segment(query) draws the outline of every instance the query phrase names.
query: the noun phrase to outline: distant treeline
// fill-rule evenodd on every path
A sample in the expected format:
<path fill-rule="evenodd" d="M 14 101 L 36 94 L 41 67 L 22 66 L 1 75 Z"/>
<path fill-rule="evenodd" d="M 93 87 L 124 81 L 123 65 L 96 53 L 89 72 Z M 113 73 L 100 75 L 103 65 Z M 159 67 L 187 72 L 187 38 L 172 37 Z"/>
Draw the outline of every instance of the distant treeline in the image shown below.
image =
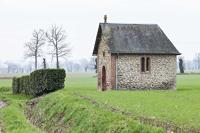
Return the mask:
<path fill-rule="evenodd" d="M 185 60 L 183 56 L 179 57 L 180 58 L 184 59 L 183 60 L 183 64 L 185 72 L 198 73 L 200 72 L 200 53 L 196 53 L 198 54 L 195 54 L 194 58 L 190 60 Z M 178 67 L 177 71 L 179 72 L 179 63 L 177 63 L 177 69 Z"/>
<path fill-rule="evenodd" d="M 83 58 L 79 60 L 73 60 L 61 61 L 60 64 L 60 68 L 64 68 L 66 71 L 67 72 L 95 72 L 96 70 L 96 64 L 95 57 L 91 57 L 90 59 Z M 7 62 L 0 62 L 0 74 L 7 74 L 28 73 L 32 73 L 30 72 L 34 71 L 34 63 L 30 61 L 25 63 L 23 61 L 17 62 L 11 62 L 5 61 Z M 54 68 L 55 66 L 55 64 L 51 64 L 53 63 L 47 61 L 46 66 L 48 68 Z M 42 69 L 43 67 L 42 59 L 41 59 L 38 66 L 39 69 Z"/>

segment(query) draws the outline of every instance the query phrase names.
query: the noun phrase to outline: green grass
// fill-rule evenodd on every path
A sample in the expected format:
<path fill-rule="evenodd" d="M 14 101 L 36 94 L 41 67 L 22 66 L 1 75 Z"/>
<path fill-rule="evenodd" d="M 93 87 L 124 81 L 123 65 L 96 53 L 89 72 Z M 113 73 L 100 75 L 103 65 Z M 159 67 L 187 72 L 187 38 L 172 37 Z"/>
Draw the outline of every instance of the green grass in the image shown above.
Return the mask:
<path fill-rule="evenodd" d="M 44 129 L 48 132 L 74 132 L 72 133 L 83 132 L 91 133 L 98 132 L 103 132 L 101 133 L 107 132 L 120 133 L 127 132 L 156 133 L 160 133 L 164 132 L 163 130 L 156 128 L 151 127 L 146 125 L 140 124 L 131 117 L 127 118 L 127 117 L 121 114 L 111 112 L 103 108 L 96 106 L 85 100 L 79 98 L 66 91 L 61 90 L 46 96 L 30 111 L 31 113 L 30 115 L 33 121 L 38 126 Z"/>
<path fill-rule="evenodd" d="M 27 121 L 26 117 L 24 114 L 24 106 L 25 104 L 31 97 L 23 95 L 13 95 L 11 91 L 11 80 L 0 80 L 0 100 L 2 100 L 6 101 L 7 105 L 5 108 L 1 109 L 0 110 L 0 124 L 7 133 L 38 133 L 42 132 L 41 130 L 35 127 Z M 4 87 L 5 86 L 7 87 Z"/>
<path fill-rule="evenodd" d="M 173 91 L 110 91 L 102 92 L 96 91 L 96 77 L 92 74 L 72 74 L 67 74 L 67 80 L 65 89 L 55 92 L 44 97 L 32 111 L 34 119 L 41 123 L 40 127 L 49 131 L 52 130 L 62 130 L 78 132 L 83 131 L 91 132 L 110 131 L 122 131 L 126 132 L 135 129 L 136 131 L 151 132 L 162 132 L 158 129 L 140 124 L 131 117 L 129 118 L 119 113 L 113 113 L 110 111 L 97 106 L 95 106 L 86 100 L 81 99 L 73 94 L 78 93 L 81 95 L 90 97 L 101 103 L 105 103 L 125 111 L 133 113 L 136 116 L 144 116 L 148 118 L 155 118 L 163 121 L 175 123 L 177 126 L 184 127 L 195 128 L 200 129 L 200 75 L 177 75 L 177 90 Z M 24 103 L 30 99 L 30 97 L 26 97 L 22 95 L 12 95 L 10 91 L 5 94 L 0 93 L 0 99 L 6 99 L 10 105 L 2 110 L 0 110 L 0 117 L 7 132 L 8 131 L 12 131 L 12 129 L 16 128 L 12 122 L 14 116 L 20 116 L 23 118 L 18 118 L 22 126 L 19 128 L 24 131 L 32 127 L 33 131 L 39 130 L 28 123 L 23 114 L 24 107 Z M 0 86 L 10 86 L 11 82 L 5 80 L 6 82 L 0 80 Z M 7 110 L 10 112 L 6 114 Z"/>
<path fill-rule="evenodd" d="M 98 92 L 94 89 L 96 86 L 95 81 L 96 79 L 91 76 L 91 79 L 85 78 L 80 76 L 79 78 L 69 79 L 68 84 L 66 88 L 70 91 L 80 92 L 80 94 L 89 96 L 101 102 L 106 103 L 127 111 L 132 112 L 137 115 L 140 116 L 152 117 L 166 121 L 172 122 L 182 127 L 189 127 L 200 128 L 200 75 L 177 75 L 177 91 L 116 91 Z M 76 82 L 83 83 L 81 84 L 76 84 Z"/>
<path fill-rule="evenodd" d="M 12 83 L 12 80 L 10 79 L 0 79 L 0 87 L 11 87 Z"/>

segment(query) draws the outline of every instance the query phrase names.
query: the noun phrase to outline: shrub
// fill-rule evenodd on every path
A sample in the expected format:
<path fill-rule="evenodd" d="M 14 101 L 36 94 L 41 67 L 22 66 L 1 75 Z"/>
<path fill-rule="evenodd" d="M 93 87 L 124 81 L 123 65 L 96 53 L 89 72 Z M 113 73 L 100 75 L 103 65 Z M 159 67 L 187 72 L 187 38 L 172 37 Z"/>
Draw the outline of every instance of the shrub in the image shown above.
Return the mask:
<path fill-rule="evenodd" d="M 2 86 L 4 87 L 0 87 L 0 93 L 3 92 L 7 92 L 11 90 L 11 87 L 6 87 Z"/>
<path fill-rule="evenodd" d="M 23 84 L 23 78 L 21 76 L 19 79 L 19 93 L 24 93 Z"/>
<path fill-rule="evenodd" d="M 64 88 L 64 83 L 66 74 L 64 69 L 41 69 L 33 72 L 29 75 L 20 77 L 21 78 L 15 78 L 14 76 L 12 85 L 13 87 L 13 93 L 15 94 L 20 93 L 24 93 L 28 95 L 38 96 Z"/>
<path fill-rule="evenodd" d="M 20 78 L 13 77 L 12 82 L 12 89 L 14 94 L 20 93 L 19 79 Z"/>
<path fill-rule="evenodd" d="M 30 94 L 31 90 L 30 81 L 30 76 L 28 75 L 24 76 L 23 75 L 20 79 L 20 87 L 21 93 L 26 93 L 24 94 L 30 95 L 31 93 Z"/>
<path fill-rule="evenodd" d="M 31 73 L 30 76 L 31 94 L 34 96 L 38 96 L 51 92 L 56 91 L 56 90 L 64 88 L 64 83 L 66 74 L 64 69 L 40 69 L 42 70 L 37 70 Z"/>

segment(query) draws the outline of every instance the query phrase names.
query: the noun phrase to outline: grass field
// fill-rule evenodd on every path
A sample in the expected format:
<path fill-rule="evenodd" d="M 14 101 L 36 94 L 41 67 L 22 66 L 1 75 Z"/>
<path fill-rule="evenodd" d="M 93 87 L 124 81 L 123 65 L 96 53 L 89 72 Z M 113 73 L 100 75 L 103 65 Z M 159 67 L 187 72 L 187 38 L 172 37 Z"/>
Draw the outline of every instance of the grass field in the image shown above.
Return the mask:
<path fill-rule="evenodd" d="M 12 80 L 10 79 L 0 79 L 0 87 L 11 87 L 12 83 Z"/>
<path fill-rule="evenodd" d="M 128 132 L 134 130 L 140 132 L 162 132 L 162 130 L 138 123 L 137 120 L 132 120 L 137 116 L 143 116 L 148 118 L 152 118 L 172 123 L 181 127 L 186 127 L 200 129 L 200 75 L 177 75 L 177 91 L 114 91 L 100 92 L 96 91 L 96 77 L 92 74 L 67 74 L 66 88 L 46 96 L 40 101 L 34 109 L 31 114 L 36 122 L 41 129 L 49 130 L 68 129 L 68 131 L 81 132 L 81 130 L 91 132 L 107 131 L 122 132 L 120 131 Z M 1 111 L 0 109 L 0 122 L 8 132 L 12 132 L 14 128 L 19 128 L 19 131 L 24 132 L 31 128 L 33 132 L 42 132 L 41 130 L 31 125 L 26 119 L 23 112 L 24 110 L 24 105 L 31 97 L 20 95 L 12 95 L 10 91 L 0 92 L 0 99 L 8 100 L 9 105 Z M 89 97 L 100 103 L 104 103 L 106 104 L 134 114 L 134 116 L 129 118 L 119 113 L 114 113 L 106 109 L 98 107 L 83 99 L 73 94 L 77 94 Z M 11 86 L 10 80 L 0 80 L 0 86 Z M 12 120 L 17 121 L 19 124 L 15 126 Z"/>
<path fill-rule="evenodd" d="M 188 126 L 198 128 L 200 128 L 200 75 L 179 75 L 177 78 L 177 91 L 119 91 L 97 92 L 92 89 L 96 86 L 91 87 L 89 85 L 93 84 L 86 81 L 84 81 L 88 79 L 78 79 L 84 83 L 84 85 L 75 85 L 75 80 L 73 84 L 69 84 L 67 88 L 69 89 L 72 88 L 76 91 L 80 92 L 81 94 L 89 96 L 99 101 L 113 105 L 122 109 L 127 110 L 130 112 L 134 112 L 134 114 L 142 116 L 153 117 L 175 123 L 181 126 Z M 86 91 L 80 91 L 83 86 L 86 86 Z M 93 82 L 95 81 L 90 81 Z"/>

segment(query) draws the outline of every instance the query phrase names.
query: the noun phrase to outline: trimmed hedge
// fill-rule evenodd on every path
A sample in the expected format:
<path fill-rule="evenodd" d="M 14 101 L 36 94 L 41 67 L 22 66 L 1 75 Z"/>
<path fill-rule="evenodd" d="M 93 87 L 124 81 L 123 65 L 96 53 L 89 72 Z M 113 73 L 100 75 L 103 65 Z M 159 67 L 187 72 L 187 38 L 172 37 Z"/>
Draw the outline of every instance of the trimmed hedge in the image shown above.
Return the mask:
<path fill-rule="evenodd" d="M 52 92 L 57 90 L 60 89 L 64 88 L 65 76 L 66 76 L 65 71 L 64 69 L 40 69 L 42 70 L 37 70 L 33 72 L 30 74 L 30 78 L 32 90 L 32 95 L 34 96 L 38 96 L 42 95 L 46 93 Z"/>
<path fill-rule="evenodd" d="M 22 76 L 20 79 L 21 94 L 22 93 L 26 93 L 24 94 L 30 95 L 31 93 L 30 94 L 31 90 L 30 81 L 30 76 L 28 75 L 26 76 Z"/>
<path fill-rule="evenodd" d="M 20 77 L 21 78 L 13 78 L 13 92 L 14 94 L 19 93 L 24 93 L 28 95 L 37 96 L 39 96 L 45 94 L 64 88 L 64 86 L 65 78 L 66 74 L 64 69 L 41 69 L 33 72 L 29 75 Z"/>
<path fill-rule="evenodd" d="M 19 78 L 13 77 L 12 82 L 12 89 L 14 94 L 20 93 L 19 86 Z"/>

